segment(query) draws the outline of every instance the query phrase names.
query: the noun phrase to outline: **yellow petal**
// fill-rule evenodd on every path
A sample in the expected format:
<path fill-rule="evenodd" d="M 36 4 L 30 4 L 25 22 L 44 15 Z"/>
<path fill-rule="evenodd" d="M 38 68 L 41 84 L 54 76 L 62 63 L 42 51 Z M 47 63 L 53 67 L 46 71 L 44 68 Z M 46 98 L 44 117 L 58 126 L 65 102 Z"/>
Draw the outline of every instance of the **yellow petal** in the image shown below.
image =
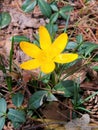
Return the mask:
<path fill-rule="evenodd" d="M 40 40 L 39 38 L 40 42 L 40 45 L 41 49 L 46 50 L 51 44 L 51 39 L 50 35 L 48 31 L 44 26 L 40 26 L 39 30 L 39 34 Z"/>
<path fill-rule="evenodd" d="M 46 74 L 51 73 L 55 68 L 55 63 L 53 62 L 48 62 L 46 63 L 41 65 L 41 71 Z"/>
<path fill-rule="evenodd" d="M 58 63 L 68 63 L 73 61 L 77 59 L 78 58 L 78 54 L 68 53 L 62 53 L 64 54 L 59 54 L 59 55 L 55 57 L 54 61 Z"/>
<path fill-rule="evenodd" d="M 40 65 L 40 64 L 38 60 L 36 59 L 32 59 L 34 60 L 31 60 L 24 62 L 20 65 L 20 67 L 26 70 L 30 70 L 35 69 L 41 66 Z"/>
<path fill-rule="evenodd" d="M 50 54 L 54 56 L 51 57 L 54 57 L 62 52 L 65 48 L 67 44 L 68 38 L 67 34 L 66 33 L 62 33 L 61 35 L 57 37 L 57 38 L 53 43 L 49 49 L 49 51 L 52 53 Z"/>
<path fill-rule="evenodd" d="M 37 58 L 38 54 L 39 55 L 41 51 L 42 50 L 35 45 L 35 44 L 23 41 L 24 42 L 20 42 L 20 47 L 23 51 L 25 53 L 29 56 L 33 58 Z"/>

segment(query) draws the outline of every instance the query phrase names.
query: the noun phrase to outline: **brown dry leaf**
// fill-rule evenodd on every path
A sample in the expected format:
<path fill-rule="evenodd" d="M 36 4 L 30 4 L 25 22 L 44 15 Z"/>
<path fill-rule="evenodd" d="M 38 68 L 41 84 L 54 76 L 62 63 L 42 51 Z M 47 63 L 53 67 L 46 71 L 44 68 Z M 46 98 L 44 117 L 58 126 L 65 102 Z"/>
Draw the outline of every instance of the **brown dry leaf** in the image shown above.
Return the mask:
<path fill-rule="evenodd" d="M 2 48 L 5 44 L 5 40 L 0 40 L 0 48 Z"/>
<path fill-rule="evenodd" d="M 39 6 L 36 6 L 34 9 L 33 13 L 35 17 L 40 17 L 38 16 L 42 15 L 41 10 L 40 12 Z"/>
<path fill-rule="evenodd" d="M 96 34 L 95 35 L 98 40 L 98 30 L 96 30 Z"/>
<path fill-rule="evenodd" d="M 17 27 L 17 26 L 21 28 L 22 29 L 26 28 L 27 27 L 32 27 L 30 28 L 34 27 L 32 28 L 37 28 L 41 25 L 43 25 L 41 24 L 45 25 L 45 22 L 44 19 L 42 23 L 41 20 L 43 19 L 39 18 L 37 19 L 32 17 L 31 15 L 27 14 L 21 12 L 15 8 L 11 8 L 10 10 L 9 8 L 9 12 L 10 14 L 12 19 L 11 22 L 12 25 Z"/>
<path fill-rule="evenodd" d="M 41 111 L 41 112 L 46 119 L 49 119 L 61 121 L 65 121 L 69 118 L 67 117 L 69 113 L 69 109 L 66 108 L 68 107 L 66 107 L 61 104 L 57 102 L 53 102 L 49 104 L 46 104 L 48 105 L 44 107 L 46 108 L 42 108 Z"/>
<path fill-rule="evenodd" d="M 26 83 L 30 81 L 32 77 L 32 75 L 30 71 L 26 71 L 24 70 L 22 74 L 24 83 Z"/>
<path fill-rule="evenodd" d="M 6 37 L 6 39 L 5 44 L 3 48 L 6 56 L 9 56 L 11 48 L 11 44 L 10 37 Z"/>
<path fill-rule="evenodd" d="M 45 130 L 65 130 L 65 127 L 64 126 L 66 122 L 58 121 L 58 120 L 44 119 L 44 122 L 43 121 L 43 119 L 40 119 L 38 120 L 44 123 L 41 124 L 43 124 L 44 127 L 45 125 Z"/>
<path fill-rule="evenodd" d="M 86 73 L 88 73 L 84 70 L 80 70 L 82 71 L 76 72 L 72 75 L 71 75 L 66 79 L 70 80 L 73 80 L 77 82 L 82 83 L 86 78 Z"/>
<path fill-rule="evenodd" d="M 3 129 L 6 130 L 13 130 L 14 128 L 11 122 L 8 122 L 6 126 L 5 124 Z"/>
<path fill-rule="evenodd" d="M 80 83 L 80 88 L 84 90 L 98 90 L 98 85 L 92 82 L 85 82 L 81 84 Z"/>
<path fill-rule="evenodd" d="M 84 114 L 81 118 L 77 118 L 72 120 L 65 125 L 66 130 L 91 130 L 91 127 L 89 126 L 90 120 L 90 116 L 88 114 Z"/>

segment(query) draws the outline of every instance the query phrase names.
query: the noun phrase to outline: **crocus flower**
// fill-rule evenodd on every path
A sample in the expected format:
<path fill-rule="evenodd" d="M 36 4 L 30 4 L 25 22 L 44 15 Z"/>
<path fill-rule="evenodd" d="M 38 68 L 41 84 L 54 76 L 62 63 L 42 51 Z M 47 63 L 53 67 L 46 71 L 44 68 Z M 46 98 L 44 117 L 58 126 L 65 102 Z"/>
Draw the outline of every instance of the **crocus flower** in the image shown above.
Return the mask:
<path fill-rule="evenodd" d="M 63 33 L 56 38 L 53 43 L 52 43 L 50 35 L 48 31 L 44 26 L 40 26 L 39 31 L 39 36 L 40 48 L 36 45 L 32 43 L 26 42 L 24 41 L 20 42 L 20 47 L 23 51 L 25 53 L 32 58 L 32 59 L 22 63 L 20 66 L 22 68 L 26 70 L 30 70 L 40 68 L 40 69 L 42 72 L 48 74 L 46 73 L 51 73 L 55 68 L 56 67 L 55 63 L 60 63 L 62 64 L 71 62 L 77 59 L 78 58 L 78 54 L 70 53 L 62 53 L 62 52 L 65 48 L 67 44 L 68 38 L 68 37 L 66 33 Z"/>

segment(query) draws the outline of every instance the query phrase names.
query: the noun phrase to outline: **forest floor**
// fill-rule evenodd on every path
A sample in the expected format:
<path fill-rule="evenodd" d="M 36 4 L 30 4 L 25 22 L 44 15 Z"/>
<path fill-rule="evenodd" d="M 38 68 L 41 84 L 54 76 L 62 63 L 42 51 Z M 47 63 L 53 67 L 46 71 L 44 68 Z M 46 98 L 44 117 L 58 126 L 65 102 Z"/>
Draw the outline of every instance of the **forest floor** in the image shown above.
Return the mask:
<path fill-rule="evenodd" d="M 30 39 L 30 41 L 34 41 L 38 32 L 38 28 L 43 25 L 44 26 L 49 23 L 49 18 L 43 15 L 38 5 L 36 5 L 34 9 L 29 13 L 25 13 L 21 8 L 25 0 L 0 0 L 0 13 L 5 12 L 9 13 L 11 17 L 10 23 L 6 27 L 1 27 L 0 32 L 0 66 L 3 65 L 6 70 L 6 74 L 0 67 L 0 96 L 6 100 L 7 104 L 7 110 L 11 108 L 16 109 L 23 109 L 28 107 L 28 100 L 34 92 L 41 90 L 45 90 L 43 83 L 40 81 L 36 80 L 34 83 L 32 77 L 38 78 L 39 70 L 35 70 L 31 71 L 23 70 L 19 67 L 20 63 L 29 59 L 29 57 L 23 53 L 19 46 L 19 42 L 16 40 L 14 44 L 13 50 L 12 61 L 12 70 L 14 71 L 9 72 L 9 58 L 11 53 L 12 45 L 11 38 L 15 36 L 24 36 Z M 84 108 L 90 111 L 90 113 L 86 111 L 81 110 L 74 108 L 72 100 L 71 101 L 72 97 L 67 97 L 62 96 L 62 91 L 57 93 L 53 93 L 58 100 L 59 101 L 54 101 L 50 102 L 46 101 L 42 106 L 35 110 L 33 116 L 28 116 L 25 122 L 21 124 L 19 128 L 14 128 L 10 120 L 7 117 L 5 123 L 3 130 L 57 130 L 63 130 L 67 129 L 70 130 L 73 126 L 73 130 L 79 129 L 74 125 L 76 125 L 80 128 L 83 124 L 86 128 L 81 128 L 82 130 L 86 129 L 87 130 L 97 130 L 98 122 L 98 93 L 97 95 L 98 87 L 98 46 L 92 46 L 89 51 L 90 55 L 86 57 L 81 61 L 68 68 L 64 74 L 61 74 L 63 78 L 67 72 L 68 75 L 76 69 L 76 71 L 67 77 L 66 80 L 70 81 L 75 81 L 79 79 L 79 86 L 82 92 L 76 91 L 79 92 L 82 98 L 86 98 L 90 96 L 92 97 L 82 104 Z M 60 17 L 54 22 L 58 27 L 57 34 L 58 36 L 64 29 L 67 25 L 67 33 L 69 37 L 69 41 L 76 43 L 76 38 L 80 33 L 83 38 L 83 42 L 88 42 L 89 44 L 93 43 L 94 45 L 98 44 L 98 0 L 88 0 L 86 3 L 86 0 L 73 0 L 75 1 L 67 0 L 47 0 L 48 5 L 53 1 L 56 3 L 57 8 L 61 9 L 65 6 L 69 5 L 75 8 L 70 12 L 70 16 L 66 25 L 66 20 Z M 12 94 L 16 94 L 17 92 L 21 92 L 24 96 L 24 100 L 22 106 L 19 108 L 16 107 L 12 100 Z M 11 86 L 10 86 L 6 80 L 6 76 L 11 77 Z M 36 86 L 36 81 L 38 81 L 39 88 L 37 90 Z M 85 62 L 90 62 L 84 66 Z M 86 114 L 86 118 L 82 118 Z M 10 92 L 10 87 L 12 88 Z M 93 59 L 96 58 L 96 60 Z M 89 50 L 84 50 L 87 51 Z"/>

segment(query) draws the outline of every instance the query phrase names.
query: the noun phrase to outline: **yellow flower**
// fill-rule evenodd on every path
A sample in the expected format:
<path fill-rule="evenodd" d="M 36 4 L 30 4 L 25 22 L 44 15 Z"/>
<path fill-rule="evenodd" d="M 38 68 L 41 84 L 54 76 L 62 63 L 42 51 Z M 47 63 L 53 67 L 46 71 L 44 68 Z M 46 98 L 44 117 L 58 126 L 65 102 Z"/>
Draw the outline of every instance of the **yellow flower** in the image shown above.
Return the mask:
<path fill-rule="evenodd" d="M 65 33 L 63 33 L 55 39 L 56 40 L 52 43 L 50 35 L 48 31 L 44 26 L 40 26 L 39 31 L 39 36 L 40 48 L 34 44 L 28 42 L 22 41 L 20 44 L 20 46 L 24 53 L 25 53 L 29 56 L 33 58 L 32 59 L 25 62 L 20 65 L 21 68 L 28 70 L 37 69 L 35 68 L 40 68 L 42 72 L 47 74 L 48 73 L 52 72 L 55 68 L 55 63 L 68 63 L 73 61 L 77 59 L 78 58 L 78 54 L 68 53 L 62 53 L 62 52 L 65 48 L 67 44 L 68 38 L 67 34 Z"/>

